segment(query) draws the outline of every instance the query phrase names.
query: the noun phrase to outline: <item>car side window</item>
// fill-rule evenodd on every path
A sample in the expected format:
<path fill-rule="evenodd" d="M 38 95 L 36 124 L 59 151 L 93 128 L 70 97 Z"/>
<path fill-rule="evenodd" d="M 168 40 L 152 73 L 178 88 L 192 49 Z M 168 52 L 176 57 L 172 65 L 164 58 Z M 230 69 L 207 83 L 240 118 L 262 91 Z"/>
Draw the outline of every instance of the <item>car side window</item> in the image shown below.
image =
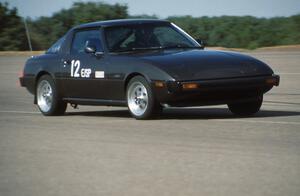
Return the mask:
<path fill-rule="evenodd" d="M 133 35 L 133 31 L 130 28 L 126 27 L 121 27 L 117 28 L 111 27 L 107 27 L 106 30 L 106 38 L 108 45 L 109 49 L 111 50 L 116 48 L 120 48 L 122 43 L 126 42 L 127 39 Z"/>
<path fill-rule="evenodd" d="M 59 52 L 63 43 L 65 39 L 65 37 L 63 37 L 61 38 L 52 45 L 47 51 L 48 54 L 55 54 Z"/>
<path fill-rule="evenodd" d="M 103 50 L 100 38 L 100 31 L 96 29 L 92 29 L 94 30 L 85 30 L 76 32 L 73 39 L 71 49 L 71 54 L 78 54 L 85 53 L 85 49 L 87 42 L 91 42 L 95 45 L 97 53 L 98 52 L 102 52 Z"/>

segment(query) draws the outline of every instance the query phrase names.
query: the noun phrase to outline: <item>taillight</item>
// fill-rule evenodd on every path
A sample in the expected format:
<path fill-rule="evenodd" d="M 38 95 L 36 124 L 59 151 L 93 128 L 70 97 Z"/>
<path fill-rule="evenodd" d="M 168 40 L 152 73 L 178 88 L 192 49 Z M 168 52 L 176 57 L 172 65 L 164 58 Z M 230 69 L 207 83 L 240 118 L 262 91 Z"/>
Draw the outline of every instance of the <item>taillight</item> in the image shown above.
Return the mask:
<path fill-rule="evenodd" d="M 20 71 L 18 73 L 18 79 L 17 86 L 20 87 L 22 86 L 21 81 L 23 79 L 24 75 L 24 70 Z"/>
<path fill-rule="evenodd" d="M 24 76 L 24 71 L 23 70 L 18 72 L 18 76 L 19 78 L 23 78 Z"/>

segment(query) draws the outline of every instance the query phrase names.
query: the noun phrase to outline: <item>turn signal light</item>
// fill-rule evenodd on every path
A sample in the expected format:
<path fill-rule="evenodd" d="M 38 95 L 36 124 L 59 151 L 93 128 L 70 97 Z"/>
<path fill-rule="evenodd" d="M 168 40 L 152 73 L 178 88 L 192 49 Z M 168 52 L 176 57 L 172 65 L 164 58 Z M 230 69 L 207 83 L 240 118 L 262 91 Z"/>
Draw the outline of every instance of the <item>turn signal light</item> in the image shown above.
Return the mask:
<path fill-rule="evenodd" d="M 186 90 L 191 89 L 196 89 L 200 86 L 196 83 L 184 83 L 183 85 L 182 83 L 182 88 Z"/>
<path fill-rule="evenodd" d="M 160 81 L 156 81 L 155 84 L 156 87 L 160 88 L 164 87 L 164 82 Z"/>
<path fill-rule="evenodd" d="M 266 84 L 272 85 L 276 85 L 277 83 L 277 82 L 276 78 L 268 78 L 267 80 L 266 78 L 266 82 L 265 80 Z"/>

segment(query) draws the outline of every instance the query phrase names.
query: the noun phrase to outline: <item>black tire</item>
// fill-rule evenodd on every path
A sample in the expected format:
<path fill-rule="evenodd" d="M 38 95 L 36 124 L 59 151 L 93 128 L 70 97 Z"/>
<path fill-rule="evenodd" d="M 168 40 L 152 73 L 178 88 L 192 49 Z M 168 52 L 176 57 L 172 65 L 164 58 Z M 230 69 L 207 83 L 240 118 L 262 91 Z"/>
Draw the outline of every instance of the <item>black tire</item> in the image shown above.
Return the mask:
<path fill-rule="evenodd" d="M 263 100 L 263 96 L 261 96 L 256 99 L 252 101 L 239 103 L 229 104 L 228 105 L 229 110 L 233 113 L 240 116 L 248 116 L 252 115 L 256 113 L 260 110 Z"/>
<path fill-rule="evenodd" d="M 59 96 L 57 90 L 55 83 L 51 76 L 47 75 L 44 75 L 39 78 L 36 87 L 37 105 L 42 114 L 46 116 L 50 116 L 63 115 L 65 112 L 67 107 L 67 103 L 62 101 Z M 51 94 L 50 92 L 46 93 L 42 88 L 47 89 L 51 89 Z M 47 101 L 45 100 L 50 100 L 51 98 L 51 101 Z"/>
<path fill-rule="evenodd" d="M 145 78 L 141 76 L 134 76 L 129 82 L 126 88 L 126 96 L 128 108 L 130 112 L 133 117 L 139 120 L 142 119 L 150 119 L 159 116 L 162 110 L 162 106 L 158 103 L 149 84 Z M 146 107 L 138 107 L 141 105 L 145 105 L 145 100 L 143 99 L 138 100 L 139 95 L 135 94 L 136 90 L 137 92 L 139 88 L 139 85 L 142 89 L 144 85 L 144 89 L 141 92 L 142 95 L 146 89 L 147 98 L 147 102 Z M 137 108 L 137 110 L 143 110 L 139 112 L 138 112 L 134 109 Z M 144 103 L 144 104 L 139 104 L 139 102 Z"/>

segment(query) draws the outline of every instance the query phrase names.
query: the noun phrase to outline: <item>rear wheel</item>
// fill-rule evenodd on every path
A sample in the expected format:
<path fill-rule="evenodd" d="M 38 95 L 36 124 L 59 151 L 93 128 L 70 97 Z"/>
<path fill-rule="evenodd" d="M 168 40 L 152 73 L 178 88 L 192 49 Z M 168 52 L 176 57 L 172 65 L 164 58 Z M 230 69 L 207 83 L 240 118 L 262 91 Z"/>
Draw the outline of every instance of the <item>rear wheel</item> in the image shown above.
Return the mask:
<path fill-rule="evenodd" d="M 42 114 L 46 116 L 61 115 L 66 111 L 67 103 L 66 103 L 59 99 L 56 87 L 54 82 L 52 78 L 48 75 L 42 75 L 38 81 L 36 90 L 37 102 L 38 107 Z"/>
<path fill-rule="evenodd" d="M 133 117 L 137 119 L 148 119 L 153 117 L 156 115 L 160 114 L 162 108 L 158 102 L 156 101 L 153 93 L 150 86 L 143 76 L 136 76 L 130 80 L 127 86 L 127 93 L 126 93 L 128 108 Z"/>
<path fill-rule="evenodd" d="M 228 107 L 231 112 L 237 115 L 244 116 L 248 116 L 252 115 L 256 113 L 260 110 L 263 100 L 263 96 L 260 96 L 255 100 L 247 102 L 240 103 L 228 104 Z"/>

